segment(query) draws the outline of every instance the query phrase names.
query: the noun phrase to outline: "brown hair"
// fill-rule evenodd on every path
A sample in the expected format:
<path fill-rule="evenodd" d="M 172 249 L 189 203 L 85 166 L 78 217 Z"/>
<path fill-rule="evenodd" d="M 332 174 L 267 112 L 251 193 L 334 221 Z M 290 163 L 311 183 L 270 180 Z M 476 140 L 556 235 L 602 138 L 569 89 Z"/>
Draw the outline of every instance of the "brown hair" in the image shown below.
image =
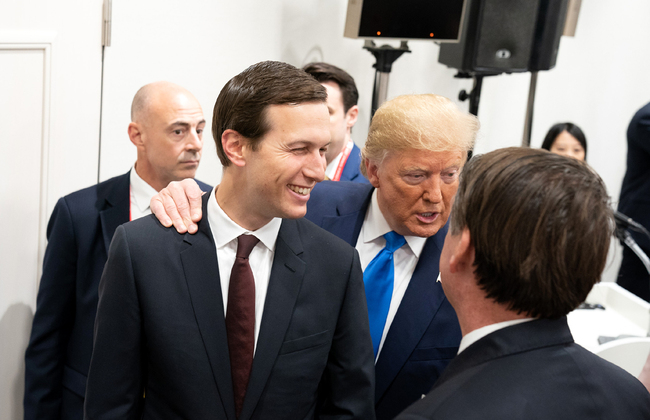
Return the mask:
<path fill-rule="evenodd" d="M 303 68 L 303 70 L 314 77 L 317 81 L 321 83 L 329 81 L 335 82 L 338 85 L 341 92 L 345 112 L 358 103 L 359 94 L 354 80 L 351 75 L 340 68 L 330 64 L 321 62 L 308 63 Z"/>
<path fill-rule="evenodd" d="M 223 149 L 221 138 L 224 131 L 228 129 L 234 130 L 247 139 L 252 149 L 256 150 L 261 139 L 270 129 L 269 123 L 266 119 L 266 109 L 271 105 L 300 104 L 310 102 L 325 102 L 327 96 L 325 88 L 312 77 L 303 71 L 289 64 L 275 61 L 265 61 L 253 65 L 228 81 L 221 91 L 215 104 L 213 116 L 212 131 L 221 163 L 225 168 L 231 164 Z"/>
<path fill-rule="evenodd" d="M 479 285 L 490 299 L 505 305 L 510 309 L 533 317 L 556 318 L 565 315 L 583 302 L 594 284 L 598 281 L 604 268 L 614 224 L 606 188 L 600 177 L 584 162 L 536 149 L 522 148 L 506 148 L 473 158 L 464 166 L 451 214 L 451 233 L 456 234 L 468 227 L 475 252 L 475 273 Z"/>
<path fill-rule="evenodd" d="M 373 117 L 366 142 L 361 152 L 363 160 L 369 160 L 377 164 L 381 163 L 389 151 L 411 149 L 416 149 L 437 152 L 461 151 L 466 156 L 466 152 L 473 148 L 478 130 L 480 125 L 476 117 L 460 110 L 453 102 L 446 98 L 435 94 L 412 94 L 399 96 L 385 103 L 378 109 Z M 361 163 L 362 174 L 367 177 L 365 164 Z"/>

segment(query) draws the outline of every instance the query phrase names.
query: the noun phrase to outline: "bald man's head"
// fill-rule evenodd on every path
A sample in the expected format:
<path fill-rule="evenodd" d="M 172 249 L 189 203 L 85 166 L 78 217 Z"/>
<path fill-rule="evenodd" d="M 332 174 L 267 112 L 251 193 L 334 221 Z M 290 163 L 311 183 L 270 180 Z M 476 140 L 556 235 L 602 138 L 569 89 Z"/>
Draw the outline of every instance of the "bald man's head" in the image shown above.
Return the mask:
<path fill-rule="evenodd" d="M 139 176 L 157 190 L 163 189 L 169 182 L 194 176 L 199 163 L 202 146 L 202 135 L 205 122 L 202 109 L 196 98 L 187 89 L 170 82 L 161 81 L 148 84 L 139 89 L 132 102 L 129 136 L 138 149 L 138 158 L 136 164 L 136 170 Z"/>

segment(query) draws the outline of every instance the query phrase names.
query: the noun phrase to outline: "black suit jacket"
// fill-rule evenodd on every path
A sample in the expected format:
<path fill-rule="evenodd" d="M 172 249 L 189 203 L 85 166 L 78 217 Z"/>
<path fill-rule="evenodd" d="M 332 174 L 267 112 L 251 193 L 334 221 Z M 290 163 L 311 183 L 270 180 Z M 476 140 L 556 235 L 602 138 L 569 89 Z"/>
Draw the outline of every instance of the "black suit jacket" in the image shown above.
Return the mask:
<path fill-rule="evenodd" d="M 460 327 L 454 310 L 446 298 L 440 283 L 436 282 L 439 272 L 439 260 L 447 229 L 446 224 L 437 234 L 427 239 L 404 296 L 388 332 L 375 367 L 376 386 L 375 399 L 377 420 L 391 419 L 430 390 L 437 378 L 457 352 L 461 337 Z M 359 184 L 347 182 L 326 182 L 317 185 L 311 193 L 306 217 L 355 247 L 374 188 L 369 184 Z"/>
<path fill-rule="evenodd" d="M 650 230 L 650 102 L 638 111 L 630 122 L 627 133 L 627 168 L 621 190 L 618 210 Z M 644 299 L 650 302 L 650 289 L 648 279 L 648 273 L 640 259 L 625 245 L 617 283 Z M 632 236 L 646 254 L 650 256 L 650 239 L 642 233 L 630 230 Z"/>
<path fill-rule="evenodd" d="M 640 382 L 622 369 L 604 360 L 574 343 L 564 317 L 557 320 L 536 320 L 504 328 L 486 336 L 468 347 L 453 360 L 429 394 L 422 400 L 412 405 L 396 419 L 403 420 L 426 419 L 464 420 L 517 419 L 525 420 L 544 419 L 564 420 L 589 419 L 614 420 L 641 420 L 650 418 L 650 395 Z"/>
<path fill-rule="evenodd" d="M 47 227 L 48 245 L 44 256 L 43 273 L 39 288 L 36 312 L 33 321 L 31 335 L 25 358 L 26 365 L 24 407 L 25 419 L 66 419 L 77 420 L 83 418 L 83 401 L 93 345 L 93 330 L 98 298 L 98 287 L 112 237 L 118 226 L 129 221 L 130 179 L 127 173 L 65 196 L 57 202 Z M 210 190 L 210 186 L 197 181 L 204 191 Z"/>
<path fill-rule="evenodd" d="M 85 410 L 87 419 L 137 419 L 142 418 L 179 419 L 236 419 L 217 257 L 211 229 L 206 216 L 195 235 L 179 234 L 172 228 L 167 230 L 152 215 L 117 228 L 100 286 L 100 297 L 95 328 L 95 345 L 89 374 Z M 373 356 L 361 270 L 356 252 L 342 241 L 305 220 L 283 220 L 278 236 L 261 325 L 250 379 L 240 419 L 304 419 L 317 417 L 369 419 L 375 417 L 372 403 L 373 375 Z M 207 201 L 212 194 L 205 194 L 202 214 L 207 214 Z"/>

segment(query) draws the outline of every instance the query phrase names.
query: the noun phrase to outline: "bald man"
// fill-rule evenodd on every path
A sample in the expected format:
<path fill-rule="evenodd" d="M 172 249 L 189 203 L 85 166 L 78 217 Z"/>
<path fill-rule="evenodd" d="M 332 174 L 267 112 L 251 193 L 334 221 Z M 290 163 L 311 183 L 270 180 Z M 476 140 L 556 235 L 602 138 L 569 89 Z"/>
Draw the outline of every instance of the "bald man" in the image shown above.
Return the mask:
<path fill-rule="evenodd" d="M 171 181 L 194 177 L 201 156 L 203 131 L 205 122 L 200 104 L 190 92 L 180 86 L 167 82 L 156 82 L 144 86 L 135 95 L 132 105 L 128 136 L 137 149 L 137 159 L 133 168 L 125 174 L 73 193 L 60 199 L 54 209 L 47 228 L 48 241 L 29 346 L 26 352 L 24 419 L 82 419 L 86 380 L 93 347 L 93 329 L 98 300 L 98 285 L 106 260 L 110 243 L 117 226 L 150 213 L 149 204 L 150 198 Z M 207 184 L 199 183 L 204 192 L 211 189 Z"/>

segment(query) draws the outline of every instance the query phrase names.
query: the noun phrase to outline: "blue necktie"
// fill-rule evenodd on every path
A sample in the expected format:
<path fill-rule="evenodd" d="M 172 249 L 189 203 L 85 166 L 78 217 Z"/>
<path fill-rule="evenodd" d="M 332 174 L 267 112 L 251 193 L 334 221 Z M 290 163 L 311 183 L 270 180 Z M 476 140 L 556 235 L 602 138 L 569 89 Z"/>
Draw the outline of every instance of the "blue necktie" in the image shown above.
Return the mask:
<path fill-rule="evenodd" d="M 377 355 L 388 313 L 392 296 L 394 279 L 394 272 L 393 253 L 406 243 L 405 238 L 397 233 L 391 231 L 385 234 L 386 245 L 367 266 L 364 272 L 364 280 L 369 319 L 370 329 L 373 345 L 375 357 Z"/>

